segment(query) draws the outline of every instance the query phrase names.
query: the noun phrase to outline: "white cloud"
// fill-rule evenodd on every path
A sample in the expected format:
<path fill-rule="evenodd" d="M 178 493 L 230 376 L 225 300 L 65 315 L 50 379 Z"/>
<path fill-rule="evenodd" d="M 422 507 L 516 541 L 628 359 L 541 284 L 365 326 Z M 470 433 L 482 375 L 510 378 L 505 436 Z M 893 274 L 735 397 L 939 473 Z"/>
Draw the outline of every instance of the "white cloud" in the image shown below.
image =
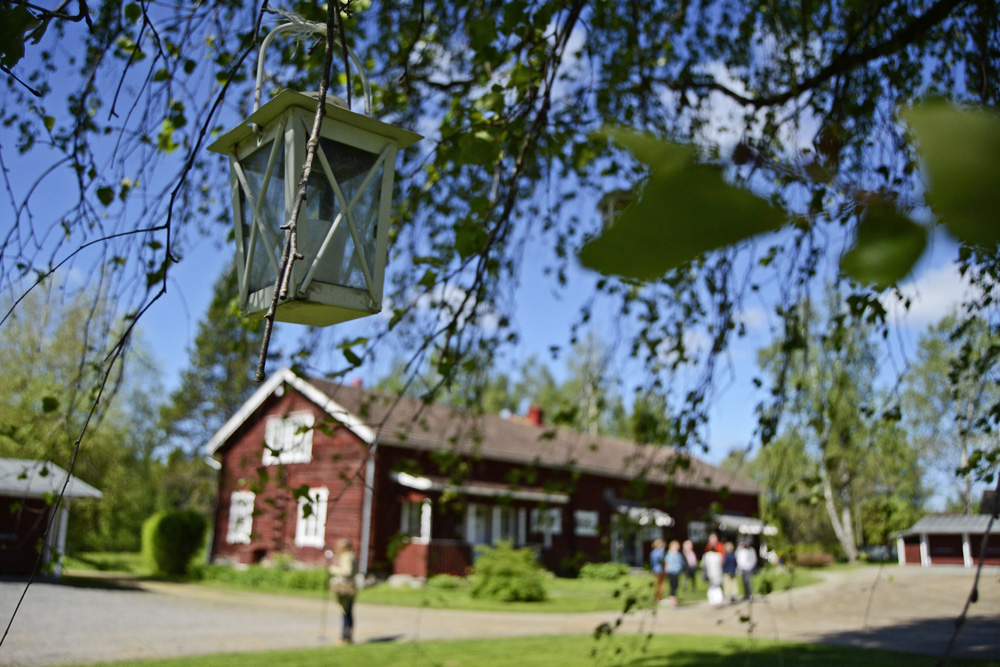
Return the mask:
<path fill-rule="evenodd" d="M 955 263 L 948 263 L 925 271 L 916 279 L 901 287 L 901 292 L 912 301 L 907 311 L 901 302 L 893 296 L 887 294 L 884 304 L 889 312 L 897 315 L 901 324 L 918 330 L 934 323 L 955 310 L 962 299 L 971 295 L 972 288 L 966 279 L 961 276 Z"/>

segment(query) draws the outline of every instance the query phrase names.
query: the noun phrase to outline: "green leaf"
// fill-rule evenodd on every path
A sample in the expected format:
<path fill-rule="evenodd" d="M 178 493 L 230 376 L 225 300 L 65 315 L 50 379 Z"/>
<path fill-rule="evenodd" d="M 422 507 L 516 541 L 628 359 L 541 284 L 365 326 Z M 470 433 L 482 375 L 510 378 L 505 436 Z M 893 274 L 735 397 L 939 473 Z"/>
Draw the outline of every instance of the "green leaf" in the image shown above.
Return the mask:
<path fill-rule="evenodd" d="M 42 409 L 44 413 L 49 413 L 53 412 L 59 408 L 59 401 L 57 398 L 50 396 L 44 396 L 41 401 Z"/>
<path fill-rule="evenodd" d="M 164 119 L 161 128 L 160 132 L 157 138 L 157 149 L 168 154 L 176 150 L 179 146 L 174 142 L 173 135 L 175 127 L 169 119 Z"/>
<path fill-rule="evenodd" d="M 128 21 L 133 23 L 137 22 L 142 15 L 142 11 L 137 3 L 131 2 L 124 7 L 124 16 Z"/>
<path fill-rule="evenodd" d="M 43 122 L 47 130 L 51 131 L 55 124 L 55 118 L 51 116 L 43 116 Z"/>
<path fill-rule="evenodd" d="M 650 166 L 652 172 L 637 202 L 628 207 L 613 224 L 581 248 L 578 256 L 584 265 L 602 273 L 643 280 L 653 280 L 707 252 L 723 248 L 758 234 L 779 229 L 784 222 L 784 215 L 753 194 L 724 182 L 720 169 L 693 163 L 694 150 L 628 130 L 611 130 L 606 133 L 631 151 L 636 158 Z"/>
<path fill-rule="evenodd" d="M 153 81 L 158 82 L 166 80 L 169 78 L 169 71 L 165 68 L 160 68 L 155 72 L 153 77 Z"/>
<path fill-rule="evenodd" d="M 362 362 L 361 358 L 349 348 L 344 348 L 343 353 L 347 361 L 353 366 L 360 366 Z"/>
<path fill-rule="evenodd" d="M 473 255 L 482 251 L 486 243 L 488 236 L 486 231 L 481 224 L 474 221 L 464 221 L 455 229 L 455 248 L 461 258 L 464 260 Z"/>
<path fill-rule="evenodd" d="M 463 135 L 458 142 L 458 146 L 462 154 L 461 161 L 466 163 L 487 166 L 495 163 L 499 156 L 500 147 L 494 136 L 485 130 L 479 130 L 473 133 Z"/>
<path fill-rule="evenodd" d="M 96 194 L 100 202 L 105 206 L 109 206 L 114 199 L 114 190 L 110 187 L 102 187 L 97 189 Z"/>
<path fill-rule="evenodd" d="M 21 4 L 11 7 L 5 2 L 4 6 L 0 8 L 0 65 L 12 69 L 25 54 L 25 34 L 39 25 L 39 21 Z"/>
<path fill-rule="evenodd" d="M 661 173 L 680 168 L 694 161 L 695 151 L 689 147 L 661 140 L 651 135 L 626 128 L 612 128 L 604 129 L 595 135 L 595 138 L 603 136 L 612 140 L 620 146 L 630 151 L 635 158 Z"/>
<path fill-rule="evenodd" d="M 842 258 L 841 267 L 845 274 L 862 284 L 872 284 L 880 290 L 898 282 L 908 275 L 926 247 L 927 239 L 927 229 L 903 216 L 891 204 L 881 201 L 875 201 L 868 206 L 865 214 L 858 226 L 856 240 L 850 251 Z"/>
<path fill-rule="evenodd" d="M 906 111 L 902 115 L 917 138 L 918 151 L 923 161 L 929 181 L 927 201 L 954 236 L 963 241 L 990 246 L 1000 243 L 1000 219 L 996 216 L 1000 206 L 1000 117 L 993 113 L 977 110 L 961 111 L 940 99 Z"/>

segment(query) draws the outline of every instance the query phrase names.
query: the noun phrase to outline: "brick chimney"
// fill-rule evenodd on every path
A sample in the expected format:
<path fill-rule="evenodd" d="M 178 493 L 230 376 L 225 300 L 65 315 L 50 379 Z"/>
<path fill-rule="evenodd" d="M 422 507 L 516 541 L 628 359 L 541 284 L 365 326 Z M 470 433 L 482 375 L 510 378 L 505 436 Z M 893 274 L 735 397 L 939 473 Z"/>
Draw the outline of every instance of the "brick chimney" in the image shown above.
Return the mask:
<path fill-rule="evenodd" d="M 355 377 L 352 381 L 352 385 L 354 388 L 361 389 L 363 386 L 363 382 L 361 378 L 360 378 Z"/>
<path fill-rule="evenodd" d="M 544 411 L 542 407 L 536 404 L 531 404 L 528 410 L 527 418 L 530 424 L 537 426 L 544 426 Z"/>

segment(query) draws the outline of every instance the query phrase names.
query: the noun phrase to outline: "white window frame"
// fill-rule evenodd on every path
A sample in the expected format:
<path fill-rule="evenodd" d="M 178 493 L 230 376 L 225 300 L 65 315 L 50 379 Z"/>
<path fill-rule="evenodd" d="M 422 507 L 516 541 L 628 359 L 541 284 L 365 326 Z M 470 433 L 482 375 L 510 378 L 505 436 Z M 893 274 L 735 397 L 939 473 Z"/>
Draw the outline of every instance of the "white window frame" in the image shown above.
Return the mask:
<path fill-rule="evenodd" d="M 703 521 L 691 521 L 688 525 L 688 539 L 697 544 L 706 542 L 709 534 L 709 526 L 707 522 Z"/>
<path fill-rule="evenodd" d="M 600 536 L 599 516 L 599 512 L 590 510 L 574 510 L 574 531 L 576 536 L 595 537 Z"/>
<path fill-rule="evenodd" d="M 430 499 L 425 499 L 419 502 L 404 501 L 401 510 L 401 522 L 400 533 L 411 537 L 411 542 L 424 543 L 429 543 L 431 534 L 432 503 Z"/>
<path fill-rule="evenodd" d="M 471 544 L 491 544 L 492 515 L 488 512 L 489 506 L 478 503 L 468 503 L 466 507 L 466 541 Z"/>
<path fill-rule="evenodd" d="M 312 513 L 306 518 L 304 510 L 308 500 L 304 497 L 300 497 L 298 502 L 295 541 L 295 545 L 301 547 L 313 547 L 321 549 L 325 547 L 325 533 L 329 492 L 326 487 L 309 488 L 308 498 L 312 506 Z"/>
<path fill-rule="evenodd" d="M 531 510 L 531 522 L 532 532 L 537 533 L 543 533 L 549 535 L 562 535 L 562 512 L 560 507 L 552 507 L 550 508 L 536 508 Z"/>
<path fill-rule="evenodd" d="M 311 462 L 312 439 L 314 420 L 314 414 L 308 411 L 292 412 L 286 416 L 274 415 L 267 418 L 265 430 L 265 445 L 263 455 L 263 465 L 268 466 L 276 464 L 307 463 Z"/>
<path fill-rule="evenodd" d="M 521 513 L 518 508 L 507 506 L 495 505 L 493 508 L 493 518 L 492 535 L 494 544 L 502 540 L 506 540 L 515 545 L 522 543 L 521 536 L 523 532 L 521 529 Z M 504 515 L 506 515 L 508 531 L 503 531 Z"/>
<path fill-rule="evenodd" d="M 228 544 L 250 544 L 251 541 L 255 495 L 252 491 L 233 491 L 230 500 L 228 527 L 226 539 Z"/>

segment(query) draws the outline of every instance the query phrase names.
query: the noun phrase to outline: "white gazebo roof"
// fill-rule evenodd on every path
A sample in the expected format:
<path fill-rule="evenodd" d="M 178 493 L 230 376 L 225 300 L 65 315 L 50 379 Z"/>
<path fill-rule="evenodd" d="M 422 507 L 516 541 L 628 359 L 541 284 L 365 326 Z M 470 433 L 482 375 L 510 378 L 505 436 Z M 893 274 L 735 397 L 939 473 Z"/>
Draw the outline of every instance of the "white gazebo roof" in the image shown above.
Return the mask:
<path fill-rule="evenodd" d="M 58 496 L 61 492 L 64 498 L 102 498 L 101 491 L 72 475 L 60 467 L 50 462 L 24 459 L 10 459 L 0 458 L 0 496 L 23 498 L 41 498 L 51 494 Z"/>

